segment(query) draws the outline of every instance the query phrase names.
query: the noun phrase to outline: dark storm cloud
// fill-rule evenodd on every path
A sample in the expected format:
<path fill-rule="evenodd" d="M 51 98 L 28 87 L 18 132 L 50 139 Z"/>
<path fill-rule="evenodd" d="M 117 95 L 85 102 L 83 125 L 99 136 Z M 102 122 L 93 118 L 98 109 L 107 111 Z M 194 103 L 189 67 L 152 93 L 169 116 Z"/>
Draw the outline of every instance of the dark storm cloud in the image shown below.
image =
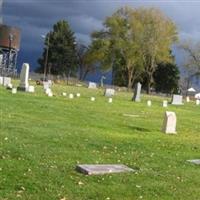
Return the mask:
<path fill-rule="evenodd" d="M 53 24 L 60 19 L 64 19 L 68 20 L 73 30 L 76 34 L 77 39 L 88 44 L 90 40 L 90 35 L 94 30 L 98 30 L 102 28 L 102 23 L 106 16 L 110 16 L 117 8 L 127 5 L 134 7 L 143 6 L 153 6 L 159 8 L 177 24 L 180 33 L 180 37 L 183 39 L 191 37 L 200 41 L 200 1 L 194 1 L 146 1 L 108 0 L 8 0 L 5 1 L 3 10 L 4 22 L 11 25 L 18 26 L 22 29 L 22 53 L 28 54 L 30 52 L 37 52 L 37 57 L 41 52 L 43 42 L 41 36 L 39 35 L 47 33 L 51 29 Z M 29 61 L 36 65 L 36 56 Z"/>

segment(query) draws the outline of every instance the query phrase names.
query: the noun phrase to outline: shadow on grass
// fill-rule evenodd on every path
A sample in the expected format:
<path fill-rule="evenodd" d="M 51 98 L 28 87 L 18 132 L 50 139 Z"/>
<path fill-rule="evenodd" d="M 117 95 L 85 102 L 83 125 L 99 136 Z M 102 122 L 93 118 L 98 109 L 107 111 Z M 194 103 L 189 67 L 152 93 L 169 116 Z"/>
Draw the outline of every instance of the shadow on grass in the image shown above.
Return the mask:
<path fill-rule="evenodd" d="M 151 132 L 151 130 L 146 128 L 139 127 L 135 126 L 129 126 L 130 129 L 138 132 Z"/>

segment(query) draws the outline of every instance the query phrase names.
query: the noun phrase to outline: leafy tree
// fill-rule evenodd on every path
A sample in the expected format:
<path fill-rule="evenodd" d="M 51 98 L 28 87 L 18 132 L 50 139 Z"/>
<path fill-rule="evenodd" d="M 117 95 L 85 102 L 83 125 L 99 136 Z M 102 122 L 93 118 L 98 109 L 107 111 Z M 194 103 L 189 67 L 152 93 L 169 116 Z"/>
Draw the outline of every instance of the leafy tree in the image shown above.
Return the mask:
<path fill-rule="evenodd" d="M 147 81 L 147 93 L 151 92 L 150 91 L 150 88 L 153 83 L 153 75 L 157 67 L 157 64 L 161 62 L 171 62 L 171 58 L 170 51 L 172 44 L 178 39 L 177 34 L 176 25 L 159 10 L 154 8 L 139 8 L 137 14 L 138 12 L 138 17 L 142 23 L 143 31 L 141 34 L 142 39 L 140 41 L 142 42 L 140 46 L 140 49 L 142 53 L 144 70 L 145 72 L 145 77 Z"/>
<path fill-rule="evenodd" d="M 38 60 L 40 67 L 37 71 L 43 71 L 44 68 L 45 58 L 48 49 L 48 61 L 47 65 L 49 70 L 52 74 L 61 75 L 68 78 L 68 77 L 72 75 L 74 76 L 76 74 L 77 70 L 77 61 L 76 44 L 74 34 L 71 30 L 69 25 L 67 21 L 61 20 L 62 21 L 58 21 L 53 27 L 53 30 L 51 31 L 46 35 L 45 42 L 46 47 L 44 49 L 42 57 Z"/>
<path fill-rule="evenodd" d="M 79 73 L 79 80 L 85 80 L 86 77 L 88 73 L 93 72 L 95 71 L 96 67 L 92 60 L 93 60 L 92 56 L 94 55 L 90 54 L 90 47 L 87 46 L 80 43 L 81 44 L 77 44 L 77 55 L 78 59 Z"/>
<path fill-rule="evenodd" d="M 134 10 L 127 7 L 117 10 L 112 16 L 107 18 L 104 23 L 104 29 L 98 32 L 94 32 L 92 35 L 93 39 L 92 46 L 92 53 L 96 54 L 96 58 L 101 64 L 103 70 L 113 70 L 114 73 L 117 68 L 120 72 L 121 71 L 127 72 L 127 88 L 131 89 L 136 78 L 141 74 L 142 68 L 141 62 L 142 60 L 141 55 L 139 49 L 139 45 L 141 29 L 140 23 L 136 18 Z M 123 61 L 123 65 L 116 65 Z"/>
<path fill-rule="evenodd" d="M 193 78 L 199 78 L 200 76 L 200 42 L 195 42 L 195 43 L 191 40 L 186 40 L 188 41 L 184 41 L 180 44 L 180 48 L 184 51 L 184 57 L 186 58 L 184 66 L 186 76 L 184 77 L 184 81 L 182 81 L 182 84 L 181 84 L 185 91 L 186 90 L 190 87 Z"/>
<path fill-rule="evenodd" d="M 177 68 L 176 64 L 170 63 L 159 63 L 157 67 L 155 72 L 154 72 L 153 76 L 155 83 L 155 88 L 157 92 L 161 92 L 170 94 L 179 92 L 178 91 L 179 83 L 180 75 L 179 77 L 180 73 L 178 67 Z"/>

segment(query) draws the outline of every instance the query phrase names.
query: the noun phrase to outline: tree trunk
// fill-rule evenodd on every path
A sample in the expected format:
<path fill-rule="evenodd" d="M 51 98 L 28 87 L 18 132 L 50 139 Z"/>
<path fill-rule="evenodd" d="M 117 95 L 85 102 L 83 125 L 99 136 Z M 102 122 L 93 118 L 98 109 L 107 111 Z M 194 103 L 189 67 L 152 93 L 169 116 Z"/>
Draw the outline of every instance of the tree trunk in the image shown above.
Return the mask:
<path fill-rule="evenodd" d="M 131 91 L 132 90 L 133 82 L 133 73 L 132 68 L 131 70 L 128 66 L 128 91 Z"/>

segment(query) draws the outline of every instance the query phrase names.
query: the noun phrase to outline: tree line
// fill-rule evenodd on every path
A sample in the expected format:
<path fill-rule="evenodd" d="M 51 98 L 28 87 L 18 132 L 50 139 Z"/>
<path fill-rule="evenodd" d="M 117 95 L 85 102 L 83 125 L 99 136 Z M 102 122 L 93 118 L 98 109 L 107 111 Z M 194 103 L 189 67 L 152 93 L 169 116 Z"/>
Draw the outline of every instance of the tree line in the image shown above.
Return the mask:
<path fill-rule="evenodd" d="M 121 8 L 105 19 L 102 30 L 97 30 L 91 34 L 91 43 L 86 45 L 76 42 L 74 34 L 70 27 L 68 22 L 64 20 L 59 21 L 53 26 L 53 30 L 46 35 L 45 44 L 43 55 L 39 58 L 38 62 L 41 66 L 36 70 L 39 72 L 44 72 L 45 58 L 48 49 L 48 56 L 47 71 L 52 74 L 58 74 L 68 78 L 72 76 L 78 76 L 79 80 L 84 80 L 89 72 L 93 72 L 98 66 L 103 72 L 112 71 L 112 81 L 114 85 L 125 86 L 130 89 L 139 81 L 143 84 L 148 94 L 152 87 L 161 92 L 171 93 L 176 92 L 178 87 L 179 75 L 179 71 L 172 53 L 172 45 L 178 41 L 178 33 L 177 28 L 173 21 L 163 14 L 159 9 L 153 8 L 136 8 L 125 7 Z"/>

